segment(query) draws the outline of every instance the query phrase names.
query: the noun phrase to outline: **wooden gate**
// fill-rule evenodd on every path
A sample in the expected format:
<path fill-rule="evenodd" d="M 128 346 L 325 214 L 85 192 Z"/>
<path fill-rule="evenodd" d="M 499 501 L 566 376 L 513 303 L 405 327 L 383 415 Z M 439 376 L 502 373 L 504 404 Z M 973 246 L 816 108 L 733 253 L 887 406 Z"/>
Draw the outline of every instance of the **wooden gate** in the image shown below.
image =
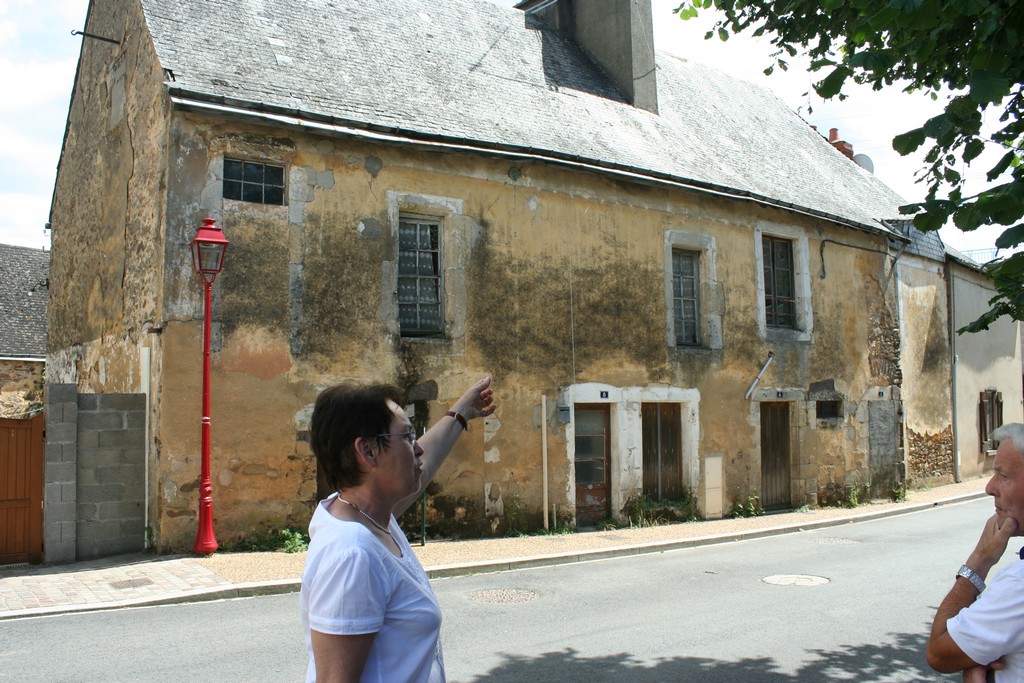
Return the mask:
<path fill-rule="evenodd" d="M 677 403 L 644 403 L 641 407 L 642 431 L 643 494 L 653 500 L 674 500 L 682 497 L 681 406 Z"/>
<path fill-rule="evenodd" d="M 0 564 L 42 561 L 42 512 L 43 490 L 44 415 L 40 413 L 33 418 L 26 420 L 0 419 Z"/>
<path fill-rule="evenodd" d="M 785 402 L 762 402 L 760 406 L 761 416 L 761 505 L 765 510 L 791 508 L 790 479 L 790 441 L 789 404 Z"/>

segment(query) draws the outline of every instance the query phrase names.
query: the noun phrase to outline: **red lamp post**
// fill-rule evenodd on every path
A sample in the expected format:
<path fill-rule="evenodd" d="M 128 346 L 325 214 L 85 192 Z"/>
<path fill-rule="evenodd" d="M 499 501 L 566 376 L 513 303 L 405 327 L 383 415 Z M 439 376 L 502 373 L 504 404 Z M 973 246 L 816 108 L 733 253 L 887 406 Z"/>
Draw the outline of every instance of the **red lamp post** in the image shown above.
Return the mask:
<path fill-rule="evenodd" d="M 202 555 L 213 553 L 219 548 L 214 534 L 212 519 L 212 488 L 210 476 L 210 341 L 211 319 L 211 295 L 212 285 L 217 275 L 221 271 L 228 242 L 214 218 L 205 218 L 191 244 L 194 271 L 202 277 L 204 286 L 203 371 L 201 435 L 201 468 L 198 530 L 193 551 Z"/>

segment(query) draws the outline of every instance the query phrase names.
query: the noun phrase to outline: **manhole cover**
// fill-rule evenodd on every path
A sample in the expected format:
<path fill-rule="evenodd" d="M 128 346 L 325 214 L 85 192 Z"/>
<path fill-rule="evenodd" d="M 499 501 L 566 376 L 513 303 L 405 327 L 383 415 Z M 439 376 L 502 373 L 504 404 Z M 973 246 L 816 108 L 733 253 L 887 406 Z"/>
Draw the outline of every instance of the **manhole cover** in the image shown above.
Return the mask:
<path fill-rule="evenodd" d="M 488 589 L 473 592 L 468 595 L 469 599 L 476 602 L 489 603 L 523 603 L 532 601 L 538 598 L 538 594 L 532 591 L 517 589 Z"/>
<path fill-rule="evenodd" d="M 130 579 L 112 582 L 109 584 L 112 588 L 120 590 L 145 586 L 147 585 L 154 584 L 152 580 L 148 578 L 136 578 L 134 579 Z"/>
<path fill-rule="evenodd" d="M 817 586 L 829 583 L 829 578 L 807 575 L 772 575 L 762 579 L 762 582 L 773 585 L 794 586 Z"/>
<path fill-rule="evenodd" d="M 812 543 L 828 545 L 849 545 L 861 542 L 853 539 L 838 537 L 819 537 L 810 539 Z"/>

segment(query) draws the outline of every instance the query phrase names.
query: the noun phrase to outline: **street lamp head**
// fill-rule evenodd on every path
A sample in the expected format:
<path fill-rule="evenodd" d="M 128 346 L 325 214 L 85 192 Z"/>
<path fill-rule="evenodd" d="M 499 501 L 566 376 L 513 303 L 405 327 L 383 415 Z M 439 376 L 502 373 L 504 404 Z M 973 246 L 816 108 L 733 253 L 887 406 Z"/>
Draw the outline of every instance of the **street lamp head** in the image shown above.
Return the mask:
<path fill-rule="evenodd" d="M 212 283 L 217 275 L 221 271 L 228 242 L 221 229 L 213 218 L 205 218 L 202 225 L 198 230 L 191 244 L 194 271 L 201 275 L 205 282 Z"/>

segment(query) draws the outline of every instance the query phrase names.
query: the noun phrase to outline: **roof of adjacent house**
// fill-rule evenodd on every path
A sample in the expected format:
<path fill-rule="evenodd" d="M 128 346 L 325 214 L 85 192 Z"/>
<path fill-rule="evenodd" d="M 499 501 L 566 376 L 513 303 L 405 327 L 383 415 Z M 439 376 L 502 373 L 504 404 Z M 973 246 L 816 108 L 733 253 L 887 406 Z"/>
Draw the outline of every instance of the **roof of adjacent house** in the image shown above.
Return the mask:
<path fill-rule="evenodd" d="M 345 132 L 539 158 L 727 194 L 867 228 L 888 231 L 878 220 L 898 217 L 902 198 L 834 148 L 771 92 L 703 65 L 659 51 L 657 57 L 658 115 L 627 104 L 603 71 L 573 41 L 522 12 L 481 0 L 308 0 L 299 5 L 281 5 L 260 0 L 141 0 L 161 65 L 174 76 L 166 83 L 179 105 L 196 106 L 200 102 L 302 125 L 341 127 Z"/>
<path fill-rule="evenodd" d="M 0 244 L 0 357 L 44 358 L 46 354 L 47 334 L 47 314 L 50 252 L 28 247 Z"/>

